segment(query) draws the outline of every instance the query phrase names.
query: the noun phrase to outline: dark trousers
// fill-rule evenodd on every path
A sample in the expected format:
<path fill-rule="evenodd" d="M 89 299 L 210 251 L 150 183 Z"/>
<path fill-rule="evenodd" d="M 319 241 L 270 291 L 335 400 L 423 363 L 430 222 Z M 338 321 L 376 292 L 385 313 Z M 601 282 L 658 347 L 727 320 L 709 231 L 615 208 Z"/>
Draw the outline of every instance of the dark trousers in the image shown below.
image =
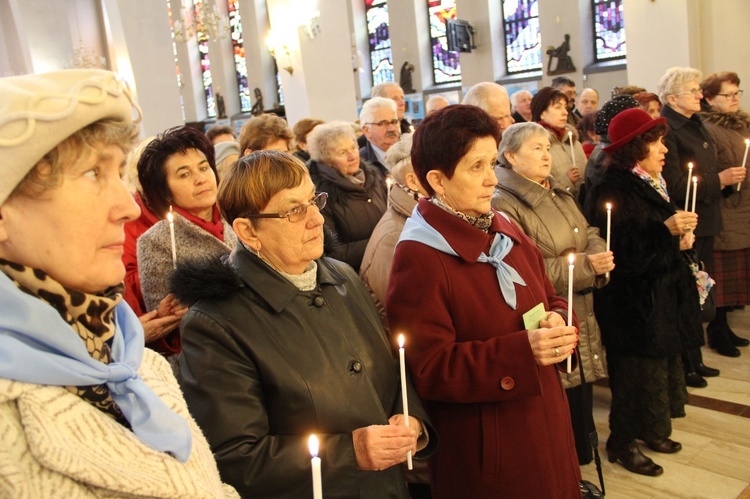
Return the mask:
<path fill-rule="evenodd" d="M 593 458 L 591 439 L 591 434 L 595 429 L 593 414 L 593 383 L 585 383 L 585 384 L 566 389 L 567 396 L 575 442 L 576 450 L 580 465 L 585 465 L 591 462 Z"/>

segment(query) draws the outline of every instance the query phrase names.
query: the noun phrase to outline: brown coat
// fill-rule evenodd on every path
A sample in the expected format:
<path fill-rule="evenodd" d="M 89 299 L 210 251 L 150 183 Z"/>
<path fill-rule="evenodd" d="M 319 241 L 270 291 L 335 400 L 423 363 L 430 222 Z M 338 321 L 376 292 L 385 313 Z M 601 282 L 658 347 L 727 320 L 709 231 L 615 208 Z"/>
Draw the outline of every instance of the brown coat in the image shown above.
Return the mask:
<path fill-rule="evenodd" d="M 597 276 L 586 256 L 606 251 L 606 242 L 599 235 L 599 230 L 589 225 L 570 194 L 554 185 L 554 178 L 550 180 L 553 187 L 548 189 L 517 174 L 509 168 L 495 167 L 499 183 L 493 196 L 492 207 L 505 213 L 536 243 L 544 258 L 547 274 L 558 296 L 567 299 L 568 281 L 568 253 L 575 251 L 574 286 L 574 309 L 579 322 L 579 348 L 586 381 L 590 382 L 607 377 L 606 366 L 600 331 L 594 312 L 593 288 L 600 288 L 608 282 L 605 276 Z M 581 384 L 580 376 L 577 370 L 570 374 L 560 373 L 566 389 Z"/>
<path fill-rule="evenodd" d="M 716 148 L 717 166 L 719 171 L 742 164 L 745 147 L 744 140 L 750 137 L 750 115 L 742 111 L 735 113 L 722 113 L 714 111 L 701 114 L 704 125 L 712 138 Z M 729 251 L 750 248 L 750 175 L 744 180 L 740 194 L 733 190 L 731 195 L 722 199 L 720 203 L 723 226 L 722 231 L 714 237 L 714 249 L 718 251 Z"/>
<path fill-rule="evenodd" d="M 577 199 L 581 187 L 584 183 L 587 158 L 581 144 L 577 139 L 577 133 L 571 126 L 566 126 L 566 131 L 563 140 L 560 140 L 555 133 L 550 132 L 549 135 L 551 147 L 550 152 L 552 159 L 552 167 L 551 174 L 556 180 L 560 188 L 568 191 Z M 573 131 L 573 155 L 575 158 L 575 165 L 580 171 L 581 175 L 581 179 L 573 185 L 566 173 L 573 167 L 573 161 L 571 155 L 571 148 L 567 133 L 569 131 Z"/>
<path fill-rule="evenodd" d="M 359 275 L 370 291 L 384 325 L 387 323 L 385 312 L 385 300 L 395 248 L 406 221 L 410 217 L 416 202 L 412 196 L 397 186 L 393 186 L 389 195 L 390 205 L 376 226 L 369 240 L 360 268 Z"/>

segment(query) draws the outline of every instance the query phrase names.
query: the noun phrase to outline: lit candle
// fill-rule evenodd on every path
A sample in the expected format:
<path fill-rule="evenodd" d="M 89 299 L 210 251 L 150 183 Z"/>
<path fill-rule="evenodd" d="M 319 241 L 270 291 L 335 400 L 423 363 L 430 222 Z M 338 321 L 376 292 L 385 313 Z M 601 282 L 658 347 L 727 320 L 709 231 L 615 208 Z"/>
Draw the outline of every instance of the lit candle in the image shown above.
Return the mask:
<path fill-rule="evenodd" d="M 695 212 L 696 210 L 697 184 L 698 180 L 697 176 L 693 176 L 692 179 L 693 184 L 692 203 L 692 210 L 690 211 Z"/>
<path fill-rule="evenodd" d="M 311 461 L 313 489 L 313 499 L 323 499 L 322 488 L 321 465 L 321 459 L 318 457 L 319 443 L 317 438 L 314 434 L 309 437 L 309 449 L 312 457 Z"/>
<path fill-rule="evenodd" d="M 575 155 L 574 153 L 573 142 L 572 131 L 568 131 L 568 137 L 570 145 L 571 151 L 571 156 L 573 167 L 576 167 Z"/>
<path fill-rule="evenodd" d="M 387 208 L 390 208 L 390 195 L 391 189 L 393 182 L 393 180 L 390 176 L 386 178 L 387 192 Z"/>
<path fill-rule="evenodd" d="M 690 192 L 690 178 L 692 177 L 693 163 L 689 161 L 688 166 L 689 173 L 688 173 L 686 190 L 685 199 L 685 204 L 684 211 L 688 211 Z"/>
<path fill-rule="evenodd" d="M 172 207 L 170 204 L 170 210 L 167 215 L 168 220 L 170 229 L 171 245 L 173 264 L 173 268 L 176 268 L 176 247 L 174 227 L 174 219 L 172 211 Z"/>
<path fill-rule="evenodd" d="M 414 133 L 415 129 L 416 128 L 412 125 L 409 126 L 409 131 L 410 133 Z"/>
<path fill-rule="evenodd" d="M 569 269 L 568 278 L 569 282 L 568 289 L 568 307 L 567 312 L 568 316 L 567 325 L 569 326 L 573 326 L 573 293 L 574 271 L 574 263 L 575 257 L 574 253 L 571 253 L 568 258 L 569 264 Z M 571 373 L 572 368 L 571 363 L 572 363 L 571 356 L 568 356 L 567 361 L 567 373 Z"/>
<path fill-rule="evenodd" d="M 746 167 L 746 163 L 748 155 L 748 150 L 750 147 L 750 139 L 745 139 L 745 148 L 743 158 L 742 167 Z M 737 187 L 737 189 L 738 193 L 741 189 L 741 186 L 742 182 L 738 182 Z"/>
<path fill-rule="evenodd" d="M 611 229 L 611 225 L 612 203 L 606 203 L 607 216 L 606 237 L 606 251 L 608 252 L 610 251 Z M 606 273 L 606 277 L 609 278 L 611 272 L 607 271 Z"/>
<path fill-rule="evenodd" d="M 401 383 L 402 397 L 403 411 L 405 426 L 409 427 L 409 418 L 408 403 L 406 379 L 405 359 L 404 340 L 403 334 L 399 334 L 398 338 L 399 352 L 400 367 Z M 408 469 L 412 470 L 413 467 L 411 450 L 407 452 L 407 461 Z"/>

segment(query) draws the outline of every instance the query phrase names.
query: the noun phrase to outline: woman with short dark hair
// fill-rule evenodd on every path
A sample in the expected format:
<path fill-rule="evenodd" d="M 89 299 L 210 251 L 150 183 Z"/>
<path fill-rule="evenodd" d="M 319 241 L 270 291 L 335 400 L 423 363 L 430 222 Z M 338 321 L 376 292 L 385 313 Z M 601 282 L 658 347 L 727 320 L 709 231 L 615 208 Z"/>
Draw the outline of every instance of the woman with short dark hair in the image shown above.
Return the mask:
<path fill-rule="evenodd" d="M 494 170 L 501 131 L 496 120 L 475 105 L 451 105 L 424 119 L 414 134 L 411 155 L 414 170 L 429 197 L 422 197 L 405 225 L 395 252 L 386 301 L 386 312 L 391 333 L 406 335 L 406 357 L 417 391 L 427 403 L 430 415 L 441 436 L 441 450 L 431 463 L 432 491 L 439 497 L 537 497 L 580 498 L 580 474 L 565 395 L 557 371 L 571 355 L 577 339 L 575 328 L 566 326 L 567 303 L 557 296 L 547 276 L 542 256 L 532 241 L 505 216 L 493 210 L 490 203 L 497 180 Z M 538 315 L 534 321 L 523 316 L 533 308 Z"/>
<path fill-rule="evenodd" d="M 620 112 L 609 125 L 611 144 L 603 149 L 612 159 L 603 178 L 592 190 L 586 202 L 585 212 L 590 223 L 602 232 L 607 230 L 607 203 L 611 204 L 611 248 L 618 262 L 608 285 L 594 291 L 594 307 L 606 349 L 612 399 L 609 422 L 611 432 L 606 447 L 610 462 L 618 462 L 631 472 L 651 476 L 662 475 L 663 469 L 640 451 L 637 440 L 642 440 L 654 452 L 673 453 L 681 451 L 681 444 L 670 439 L 672 418 L 685 416 L 684 408 L 687 398 L 681 353 L 702 343 L 699 298 L 695 280 L 680 252 L 692 247 L 698 217 L 695 213 L 675 210 L 668 187 L 661 174 L 667 149 L 664 144 L 667 127 L 665 118 L 655 120 L 639 107 Z"/>

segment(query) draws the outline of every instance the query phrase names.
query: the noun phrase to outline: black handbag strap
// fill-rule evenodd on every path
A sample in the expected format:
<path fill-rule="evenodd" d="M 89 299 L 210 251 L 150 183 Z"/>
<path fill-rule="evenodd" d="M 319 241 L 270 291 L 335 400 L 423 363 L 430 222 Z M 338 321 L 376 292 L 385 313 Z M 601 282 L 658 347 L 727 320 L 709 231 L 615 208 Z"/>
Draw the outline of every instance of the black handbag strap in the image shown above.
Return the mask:
<path fill-rule="evenodd" d="M 605 490 L 601 460 L 598 450 L 598 433 L 595 427 L 589 436 L 594 455 L 594 459 L 601 488 L 602 495 L 606 495 Z M 581 406 L 582 404 L 581 419 L 582 428 L 585 432 L 586 425 L 585 416 L 587 410 L 585 396 L 585 391 L 582 387 L 586 384 L 582 358 L 579 347 L 577 345 L 575 348 L 579 361 L 579 370 L 581 381 Z"/>

